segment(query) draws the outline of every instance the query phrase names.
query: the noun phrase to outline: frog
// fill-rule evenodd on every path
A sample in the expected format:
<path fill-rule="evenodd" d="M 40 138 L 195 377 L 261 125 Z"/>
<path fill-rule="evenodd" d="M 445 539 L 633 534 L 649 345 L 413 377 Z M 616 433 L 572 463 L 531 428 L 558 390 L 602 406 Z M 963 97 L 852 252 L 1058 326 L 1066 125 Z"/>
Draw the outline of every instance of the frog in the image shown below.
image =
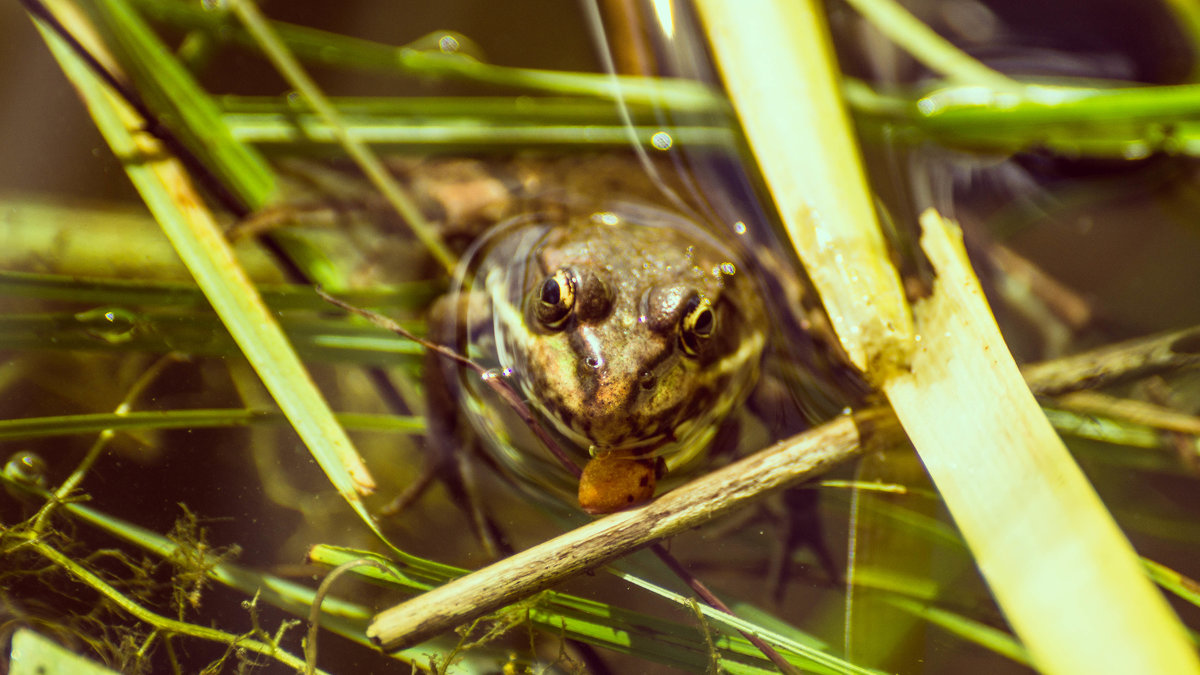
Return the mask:
<path fill-rule="evenodd" d="M 585 460 L 577 491 L 578 505 L 589 514 L 603 514 L 643 503 L 652 497 L 659 477 L 696 462 L 732 409 L 744 403 L 758 377 L 766 338 L 765 316 L 756 288 L 737 252 L 686 217 L 650 204 L 611 201 L 604 211 L 571 210 L 546 217 L 524 216 L 494 228 L 470 252 L 458 286 L 484 295 L 481 312 L 465 321 L 484 327 L 467 351 L 505 374 L 544 424 Z M 508 426 L 478 411 L 472 416 L 482 435 L 495 442 L 509 435 Z M 468 396 L 483 399 L 488 392 L 468 373 L 461 383 Z"/>
<path fill-rule="evenodd" d="M 532 163 L 508 176 L 515 202 L 499 210 L 489 203 L 486 213 L 507 215 L 471 234 L 447 301 L 430 321 L 433 338 L 489 369 L 488 376 L 503 378 L 529 406 L 536 418 L 584 468 L 576 482 L 478 373 L 435 359 L 427 366 L 451 392 L 430 408 L 443 410 L 454 406 L 459 416 L 436 425 L 433 434 L 461 435 L 466 424 L 498 468 L 537 496 L 548 492 L 596 516 L 644 504 L 665 484 L 675 484 L 704 466 L 716 445 L 728 445 L 742 407 L 759 393 L 771 324 L 765 287 L 751 265 L 744 223 L 712 221 L 664 200 L 661 185 L 648 185 L 640 166 L 627 160 L 593 161 L 558 165 L 590 167 L 590 180 L 573 177 L 571 169 L 547 170 L 544 163 Z"/>
<path fill-rule="evenodd" d="M 596 516 L 635 507 L 735 453 L 753 450 L 844 408 L 855 381 L 850 366 L 818 336 L 830 334 L 795 267 L 761 236 L 762 223 L 716 217 L 670 196 L 685 193 L 679 182 L 669 182 L 675 167 L 640 163 L 626 152 L 559 157 L 392 157 L 388 164 L 460 259 L 449 288 L 428 313 L 428 339 L 487 368 L 484 376 L 430 350 L 424 360 L 427 429 L 424 471 L 380 515 L 393 515 L 418 498 L 431 480 L 441 481 L 492 558 L 512 551 L 472 487 L 481 462 L 530 498 L 571 519 L 563 508 Z M 798 490 L 785 495 L 786 508 L 769 510 L 780 529 L 778 558 L 811 544 L 831 579 L 837 576 L 812 517 L 816 491 Z M 365 267 L 401 267 L 402 278 L 436 278 L 441 271 L 424 267 L 414 242 L 390 236 L 366 251 Z M 583 470 L 578 476 L 552 455 L 506 399 L 493 391 L 494 380 L 503 380 L 528 407 L 534 419 Z M 337 172 L 331 178 L 342 209 L 365 210 L 386 223 L 386 209 L 370 191 L 348 192 Z M 747 417 L 760 421 L 759 435 L 741 433 Z M 316 171 L 302 164 L 310 194 Z M 774 576 L 784 579 L 786 563 L 776 564 Z M 404 223 L 393 223 L 395 233 L 403 235 Z"/>

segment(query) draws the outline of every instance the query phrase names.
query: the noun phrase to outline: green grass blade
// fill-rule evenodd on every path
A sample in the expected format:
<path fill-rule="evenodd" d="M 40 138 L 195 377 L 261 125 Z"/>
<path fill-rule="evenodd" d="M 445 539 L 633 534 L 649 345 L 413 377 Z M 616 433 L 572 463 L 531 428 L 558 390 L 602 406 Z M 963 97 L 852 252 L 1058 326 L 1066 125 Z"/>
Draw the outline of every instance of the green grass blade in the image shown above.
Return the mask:
<path fill-rule="evenodd" d="M 705 85 L 689 80 L 636 77 L 613 77 L 606 74 L 579 73 L 500 66 L 482 63 L 466 55 L 387 45 L 310 28 L 274 21 L 270 24 L 285 44 L 298 58 L 315 63 L 429 78 L 445 78 L 550 94 L 586 96 L 612 100 L 619 94 L 628 104 L 649 106 L 676 112 L 707 112 L 726 116 L 731 113 L 724 97 Z M 224 11 L 212 11 L 188 4 L 147 0 L 134 0 L 139 8 L 148 15 L 181 27 L 206 30 L 222 39 L 257 48 L 259 44 Z"/>
<path fill-rule="evenodd" d="M 197 356 L 238 357 L 239 348 L 218 319 L 207 313 L 184 314 L 168 311 L 133 312 L 119 306 L 107 305 L 79 313 L 53 313 L 30 315 L 9 314 L 0 317 L 0 340 L 11 349 L 66 350 L 167 353 L 182 352 Z M 416 366 L 423 352 L 419 346 L 375 327 L 328 318 L 294 318 L 285 316 L 280 321 L 297 353 L 306 360 L 385 366 Z M 423 326 L 409 321 L 408 326 L 419 333 Z"/>
<path fill-rule="evenodd" d="M 1142 562 L 1152 580 L 1160 586 L 1193 605 L 1200 607 L 1200 584 L 1193 580 L 1166 566 L 1146 558 L 1142 558 Z"/>
<path fill-rule="evenodd" d="M 208 309 L 211 305 L 194 283 L 143 279 L 131 280 L 43 274 L 0 270 L 0 296 L 78 303 L 187 309 Z M 360 307 L 397 310 L 424 308 L 443 291 L 441 284 L 429 282 L 412 282 L 385 286 L 381 285 L 335 294 L 338 298 Z M 327 311 L 330 305 L 310 287 L 301 285 L 264 285 L 257 287 L 267 307 L 277 312 L 302 310 L 316 312 Z"/>
<path fill-rule="evenodd" d="M 208 169 L 216 173 L 222 185 L 236 193 L 248 209 L 253 210 L 266 204 L 275 192 L 274 174 L 263 158 L 251 148 L 233 139 L 222 121 L 219 108 L 133 9 L 123 0 L 101 0 L 94 5 L 109 44 L 117 48 L 138 92 L 160 119 Z"/>
<path fill-rule="evenodd" d="M 695 626 L 664 620 L 599 602 L 561 593 L 547 591 L 532 599 L 496 613 L 502 615 L 509 611 L 527 613 L 530 621 L 544 630 L 601 647 L 682 668 L 697 670 L 704 669 L 708 663 L 708 650 L 703 638 Z M 371 582 L 418 593 L 466 574 L 467 570 L 443 566 L 438 570 L 401 564 L 371 553 L 347 548 L 321 545 L 313 548 L 309 557 L 315 562 L 332 567 L 360 558 L 369 558 L 395 571 L 394 576 L 370 566 L 356 568 L 351 572 Z M 772 633 L 752 623 L 742 622 L 750 631 L 771 636 L 778 647 L 792 652 L 789 657 L 802 666 L 823 673 L 870 673 L 811 647 Z M 756 648 L 740 636 L 720 635 L 716 644 L 721 660 L 721 667 L 733 672 L 756 673 L 773 672 L 774 668 Z M 674 602 L 687 606 L 687 600 L 660 588 Z"/>
<path fill-rule="evenodd" d="M 1010 634 L 953 612 L 898 595 L 888 595 L 886 601 L 891 605 L 942 628 L 964 639 L 991 650 L 1011 660 L 1028 667 L 1032 666 L 1027 650 Z"/>
<path fill-rule="evenodd" d="M 428 222 L 414 201 L 387 170 L 377 155 L 364 143 L 349 133 L 336 109 L 294 58 L 277 34 L 254 5 L 245 0 L 231 0 L 233 11 L 258 43 L 268 59 L 291 86 L 295 87 L 321 119 L 328 125 L 334 136 L 349 156 L 387 200 L 430 253 L 445 269 L 448 274 L 453 274 L 456 263 L 453 253 L 448 249 L 435 228 Z"/>
<path fill-rule="evenodd" d="M 169 429 L 222 428 L 256 425 L 287 425 L 287 419 L 277 411 L 244 409 L 204 409 L 202 410 L 140 411 L 124 413 L 101 413 L 0 420 L 0 440 L 25 439 L 50 436 L 98 433 L 102 431 Z M 346 428 L 361 431 L 381 431 L 417 434 L 425 432 L 425 424 L 423 418 L 406 416 L 357 413 L 343 413 L 335 416 Z"/>
<path fill-rule="evenodd" d="M 925 66 L 950 78 L 961 81 L 998 87 L 1011 86 L 1017 84 L 1002 74 L 987 67 L 960 50 L 910 13 L 900 3 L 890 0 L 848 0 L 849 4 L 865 17 L 890 40 L 903 47 Z"/>
<path fill-rule="evenodd" d="M 849 673 L 865 675 L 878 672 L 868 668 L 864 668 L 815 648 L 809 644 L 803 643 L 765 628 L 750 621 L 734 616 L 713 608 L 701 605 L 697 608 L 709 621 L 727 631 L 733 632 L 742 631 L 758 635 L 769 644 L 785 652 L 785 657 L 791 655 L 790 661 L 798 657 L 801 661 L 793 661 L 798 666 L 808 669 L 818 669 L 823 672 Z M 690 606 L 690 601 L 685 597 L 641 578 L 618 571 L 613 573 L 625 580 L 677 604 Z"/>

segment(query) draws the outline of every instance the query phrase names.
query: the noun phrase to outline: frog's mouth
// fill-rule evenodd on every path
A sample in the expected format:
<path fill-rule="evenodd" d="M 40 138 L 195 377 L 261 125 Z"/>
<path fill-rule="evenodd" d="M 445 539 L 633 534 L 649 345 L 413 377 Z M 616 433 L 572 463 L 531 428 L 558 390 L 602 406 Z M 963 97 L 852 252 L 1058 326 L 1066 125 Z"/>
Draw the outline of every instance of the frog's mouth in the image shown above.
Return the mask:
<path fill-rule="evenodd" d="M 658 432 L 643 436 L 622 436 L 614 442 L 606 438 L 601 439 L 578 428 L 556 410 L 549 407 L 536 397 L 529 397 L 529 401 L 538 411 L 543 420 L 549 421 L 555 431 L 576 447 L 587 450 L 592 457 L 599 453 L 617 453 L 630 456 L 652 456 L 658 454 L 661 449 L 669 446 L 676 440 L 674 429 L 664 432 Z"/>
<path fill-rule="evenodd" d="M 551 426 L 555 432 L 577 449 L 586 452 L 589 457 L 604 455 L 641 459 L 649 459 L 662 456 L 668 460 L 668 465 L 676 465 L 685 458 L 675 455 L 694 456 L 696 448 L 703 449 L 713 437 L 712 429 L 715 425 L 715 418 L 724 415 L 723 411 L 711 409 L 689 419 L 684 419 L 666 428 L 659 428 L 648 434 L 621 437 L 615 442 L 598 439 L 573 425 L 537 397 L 529 396 L 527 400 L 543 420 Z"/>

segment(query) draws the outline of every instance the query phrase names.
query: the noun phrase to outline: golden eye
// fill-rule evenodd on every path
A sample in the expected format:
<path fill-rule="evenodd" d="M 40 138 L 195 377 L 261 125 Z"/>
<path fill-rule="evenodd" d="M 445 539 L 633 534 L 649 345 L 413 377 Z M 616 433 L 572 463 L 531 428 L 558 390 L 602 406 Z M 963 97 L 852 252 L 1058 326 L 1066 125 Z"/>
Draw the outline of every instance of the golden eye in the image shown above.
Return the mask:
<path fill-rule="evenodd" d="M 715 313 L 709 300 L 700 296 L 694 296 L 685 304 L 680 323 L 680 339 L 684 352 L 690 356 L 697 356 L 704 341 L 711 337 L 715 329 L 716 319 Z"/>
<path fill-rule="evenodd" d="M 559 328 L 569 316 L 575 304 L 576 292 L 576 283 L 574 277 L 566 270 L 558 270 L 541 284 L 535 307 L 535 314 L 538 321 L 546 328 Z"/>

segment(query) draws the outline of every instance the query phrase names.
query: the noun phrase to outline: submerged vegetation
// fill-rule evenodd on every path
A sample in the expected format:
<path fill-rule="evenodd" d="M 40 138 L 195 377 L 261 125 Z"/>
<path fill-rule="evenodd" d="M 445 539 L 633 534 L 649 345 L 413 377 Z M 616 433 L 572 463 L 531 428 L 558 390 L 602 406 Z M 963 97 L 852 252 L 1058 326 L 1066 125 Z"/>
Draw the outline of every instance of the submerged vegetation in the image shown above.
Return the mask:
<path fill-rule="evenodd" d="M 734 513 L 651 550 L 604 549 L 611 566 L 545 591 L 539 588 L 419 645 L 384 655 L 367 638 L 376 613 L 492 562 L 488 544 L 527 549 L 587 521 L 511 488 L 488 462 L 466 461 L 463 485 L 429 486 L 422 346 L 336 310 L 314 285 L 346 304 L 386 315 L 418 337 L 468 235 L 445 226 L 477 218 L 469 207 L 495 167 L 527 153 L 572 158 L 639 148 L 692 169 L 707 163 L 725 178 L 755 165 L 732 104 L 720 93 L 696 16 L 678 5 L 672 19 L 645 8 L 662 78 L 492 63 L 483 46 L 507 41 L 438 29 L 457 18 L 416 9 L 402 47 L 264 17 L 244 0 L 212 4 L 152 0 L 28 3 L 35 26 L 145 204 L 90 204 L 5 190 L 0 333 L 5 355 L 0 435 L 6 455 L 0 511 L 0 597 L 5 635 L 33 631 L 118 672 L 238 672 L 261 667 L 339 673 L 411 668 L 437 672 L 597 672 L 664 667 L 694 671 L 955 672 L 970 667 L 1014 673 L 1056 662 L 1012 634 L 1029 630 L 975 568 L 977 539 L 959 533 L 923 468 L 877 396 L 855 418 L 870 448 L 852 436 L 836 458 L 867 457 L 807 485 L 820 496 L 819 525 L 832 556 L 782 540 L 797 497 L 748 497 L 745 509 L 702 502 L 680 528 L 695 528 L 723 508 Z M 920 250 L 918 216 L 930 207 L 957 221 L 1006 340 L 1034 394 L 1105 503 L 1080 507 L 1112 513 L 1185 626 L 1200 626 L 1197 593 L 1197 339 L 1195 196 L 1197 15 L 1182 2 L 1147 11 L 1169 39 L 1094 58 L 1021 47 L 1022 17 L 1001 3 L 914 17 L 886 0 L 859 0 L 827 7 L 844 75 L 837 78 L 857 131 L 896 269 L 909 300 L 933 294 L 945 260 Z M 712 586 L 736 616 L 697 603 L 695 590 L 669 572 L 672 564 Z M 592 57 L 584 17 L 562 31 L 584 45 L 561 57 L 584 69 Z M 837 382 L 789 372 L 788 382 L 837 401 Z M 759 233 L 785 261 L 794 258 L 768 214 Z M 770 432 L 750 422 L 741 429 L 748 452 L 767 446 Z M 797 441 L 830 447 L 842 419 Z M 832 340 L 840 321 L 814 317 L 810 328 Z M 887 390 L 879 360 L 865 359 L 869 379 Z M 503 531 L 490 541 L 473 502 Z M 749 168 L 748 191 L 776 187 Z M 761 210 L 737 203 L 713 207 L 721 215 Z M 429 155 L 464 157 L 463 163 L 425 161 Z M 796 465 L 779 483 L 809 477 Z M 1084 588 L 1102 604 L 1112 589 Z M 1155 58 L 1193 63 L 1152 68 Z M 625 46 L 610 38 L 619 68 Z"/>

